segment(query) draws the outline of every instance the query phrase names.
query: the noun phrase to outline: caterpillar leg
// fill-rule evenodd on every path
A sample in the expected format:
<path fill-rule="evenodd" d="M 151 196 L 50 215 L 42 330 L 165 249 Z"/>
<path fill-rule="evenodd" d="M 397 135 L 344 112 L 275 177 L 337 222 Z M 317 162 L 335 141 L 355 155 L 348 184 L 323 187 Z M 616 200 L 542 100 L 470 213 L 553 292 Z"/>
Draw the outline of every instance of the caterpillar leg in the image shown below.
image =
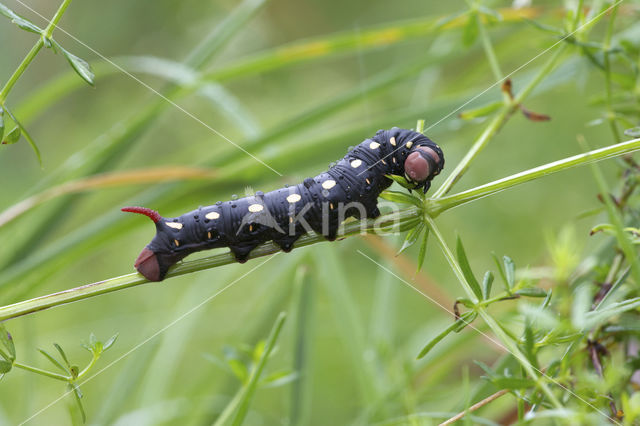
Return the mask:
<path fill-rule="evenodd" d="M 260 244 L 245 244 L 240 246 L 230 246 L 230 249 L 239 263 L 245 263 L 248 259 L 250 252 Z"/>
<path fill-rule="evenodd" d="M 279 246 L 284 252 L 290 252 L 293 248 L 293 246 L 295 242 L 300 237 L 298 236 L 287 236 L 289 237 L 285 237 L 273 240 L 275 244 Z"/>

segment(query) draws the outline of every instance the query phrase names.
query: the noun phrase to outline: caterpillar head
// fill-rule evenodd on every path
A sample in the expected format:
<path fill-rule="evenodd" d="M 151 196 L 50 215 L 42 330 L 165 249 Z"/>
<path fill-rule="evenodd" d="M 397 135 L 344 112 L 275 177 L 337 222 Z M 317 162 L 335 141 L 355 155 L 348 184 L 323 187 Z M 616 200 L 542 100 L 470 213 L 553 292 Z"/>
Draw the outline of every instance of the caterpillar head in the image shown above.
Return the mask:
<path fill-rule="evenodd" d="M 405 176 L 408 180 L 416 184 L 418 188 L 423 188 L 424 194 L 428 191 L 432 179 L 441 172 L 444 165 L 444 157 L 440 148 L 433 143 L 426 145 L 417 145 L 407 157 L 404 164 Z"/>
<path fill-rule="evenodd" d="M 164 218 L 157 212 L 151 209 L 140 207 L 123 207 L 121 211 L 136 213 L 144 215 L 150 218 L 156 225 L 156 235 L 152 240 L 141 252 L 137 258 L 134 265 L 138 272 L 151 281 L 162 281 L 171 266 L 181 260 L 190 253 L 188 250 L 182 249 L 179 246 L 171 247 L 172 241 L 179 241 L 172 233 L 178 232 L 183 227 L 171 226 L 175 222 L 171 222 Z"/>

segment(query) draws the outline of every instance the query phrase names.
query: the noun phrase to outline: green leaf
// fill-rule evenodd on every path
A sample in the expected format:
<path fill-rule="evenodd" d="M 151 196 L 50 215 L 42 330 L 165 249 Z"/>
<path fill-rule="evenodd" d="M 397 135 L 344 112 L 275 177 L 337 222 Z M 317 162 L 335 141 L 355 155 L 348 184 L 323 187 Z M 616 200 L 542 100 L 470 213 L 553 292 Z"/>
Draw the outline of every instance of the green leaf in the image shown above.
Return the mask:
<path fill-rule="evenodd" d="M 5 6 L 0 2 L 0 13 L 8 18 L 21 29 L 38 34 L 42 33 L 43 30 L 25 18 L 20 16 Z"/>
<path fill-rule="evenodd" d="M 486 117 L 504 105 L 503 101 L 495 101 L 479 107 L 474 109 L 463 111 L 459 114 L 459 118 L 465 120 L 469 120 Z"/>
<path fill-rule="evenodd" d="M 417 269 L 416 273 L 420 271 L 423 265 L 424 261 L 426 257 L 427 244 L 430 231 L 430 228 L 427 227 L 424 232 L 422 240 L 418 257 L 417 265 Z"/>
<path fill-rule="evenodd" d="M 381 197 L 389 201 L 405 204 L 410 204 L 420 208 L 422 207 L 422 201 L 418 198 L 408 194 L 402 192 L 385 190 L 387 191 L 382 192 Z"/>
<path fill-rule="evenodd" d="M 454 331 L 463 328 L 467 325 L 474 320 L 477 315 L 476 311 L 469 311 L 461 315 L 459 319 L 454 322 L 450 325 L 444 330 L 432 339 L 425 345 L 415 359 L 420 359 L 427 355 L 435 345 L 445 338 L 449 334 Z"/>
<path fill-rule="evenodd" d="M 91 69 L 90 65 L 84 60 L 74 55 L 65 49 L 57 42 L 53 39 L 50 39 L 52 45 L 56 47 L 65 57 L 68 61 L 71 66 L 78 75 L 89 84 L 94 87 L 94 78 L 95 76 Z"/>
<path fill-rule="evenodd" d="M 636 127 L 624 130 L 624 134 L 627 136 L 634 138 L 639 138 L 640 136 L 640 126 L 639 126 L 637 127 Z"/>
<path fill-rule="evenodd" d="M 488 18 L 488 22 L 493 23 L 502 21 L 503 19 L 502 15 L 497 11 L 482 5 L 478 5 L 477 8 L 478 12 L 479 12 L 483 15 Z"/>
<path fill-rule="evenodd" d="M 505 274 L 505 279 L 510 291 L 514 287 L 515 283 L 515 264 L 511 258 L 505 255 L 503 258 Z"/>
<path fill-rule="evenodd" d="M 490 298 L 491 291 L 493 280 L 494 282 L 494 277 L 491 271 L 487 271 L 484 276 L 483 281 L 482 287 L 483 291 L 483 298 L 486 299 Z"/>
<path fill-rule="evenodd" d="M 16 126 L 7 134 L 6 138 L 1 142 L 4 144 L 9 145 L 14 144 L 19 141 L 21 135 L 21 131 L 20 127 Z"/>
<path fill-rule="evenodd" d="M 15 347 L 12 336 L 6 329 L 3 323 L 0 323 L 0 343 L 8 350 L 9 354 L 9 360 L 14 361 L 16 358 L 16 354 Z"/>
<path fill-rule="evenodd" d="M 4 360 L 0 360 L 0 374 L 4 374 L 9 372 L 12 368 L 13 364 L 11 361 Z"/>
<path fill-rule="evenodd" d="M 565 34 L 563 30 L 546 24 L 540 23 L 531 19 L 525 17 L 525 18 L 522 19 L 527 23 L 545 32 L 551 33 L 557 35 L 564 36 Z"/>
<path fill-rule="evenodd" d="M 54 342 L 53 346 L 57 349 L 65 363 L 70 370 L 71 366 L 65 353 L 59 344 L 55 343 Z"/>
<path fill-rule="evenodd" d="M 0 142 L 2 141 L 4 134 L 5 127 L 3 115 L 4 115 L 4 112 L 2 108 L 0 106 Z"/>
<path fill-rule="evenodd" d="M 21 130 L 22 134 L 30 145 L 36 156 L 38 160 L 39 165 L 42 166 L 42 161 L 40 151 L 28 132 L 25 128 L 12 113 L 10 110 L 5 107 L 5 110 L 10 117 L 14 122 Z"/>
<path fill-rule="evenodd" d="M 456 245 L 456 250 L 458 261 L 460 265 L 462 271 L 469 285 L 478 299 L 478 300 L 482 300 L 482 291 L 472 271 L 470 266 L 460 238 L 458 235 Z"/>
<path fill-rule="evenodd" d="M 509 294 L 511 294 L 511 290 L 507 283 L 507 278 L 502 264 L 495 253 L 491 253 L 499 273 L 502 279 L 504 287 Z"/>
<path fill-rule="evenodd" d="M 40 353 L 44 355 L 50 362 L 64 372 L 70 375 L 70 371 L 65 368 L 62 364 L 51 355 L 43 349 L 38 349 Z"/>
<path fill-rule="evenodd" d="M 247 367 L 244 363 L 237 359 L 228 359 L 227 362 L 233 374 L 244 384 L 248 379 L 249 375 Z"/>
<path fill-rule="evenodd" d="M 478 36 L 479 32 L 479 24 L 477 20 L 478 16 L 476 12 L 472 11 L 469 15 L 467 22 L 463 30 L 462 41 L 464 46 L 468 47 L 472 45 L 476 40 Z"/>
<path fill-rule="evenodd" d="M 583 314 L 589 328 L 599 325 L 613 317 L 630 310 L 640 308 L 640 297 L 634 298 L 611 304 L 596 311 L 593 311 Z"/>
<path fill-rule="evenodd" d="M 536 287 L 527 287 L 529 288 L 524 288 L 519 290 L 514 293 L 521 296 L 532 297 L 547 297 L 547 292 L 543 289 Z"/>
<path fill-rule="evenodd" d="M 296 372 L 286 371 L 279 371 L 281 372 L 276 372 L 269 375 L 261 382 L 262 387 L 272 388 L 282 386 L 292 382 L 298 379 L 300 375 Z"/>
<path fill-rule="evenodd" d="M 397 253 L 397 255 L 401 253 L 414 244 L 420 236 L 421 232 L 425 229 L 425 222 L 421 222 L 409 231 L 406 236 L 402 246 Z"/>
<path fill-rule="evenodd" d="M 107 350 L 114 344 L 117 339 L 119 335 L 119 333 L 117 333 L 114 335 L 105 342 L 102 350 L 103 352 Z"/>

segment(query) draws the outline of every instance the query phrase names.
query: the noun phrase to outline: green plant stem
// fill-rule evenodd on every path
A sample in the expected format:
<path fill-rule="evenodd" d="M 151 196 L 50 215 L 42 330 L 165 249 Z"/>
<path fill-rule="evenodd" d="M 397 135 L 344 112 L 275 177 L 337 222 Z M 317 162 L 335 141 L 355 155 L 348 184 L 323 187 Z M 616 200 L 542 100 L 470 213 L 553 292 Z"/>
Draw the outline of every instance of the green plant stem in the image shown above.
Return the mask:
<path fill-rule="evenodd" d="M 607 120 L 613 134 L 616 142 L 620 142 L 622 139 L 616 123 L 616 114 L 614 110 L 613 111 L 611 68 L 610 57 L 611 40 L 619 4 L 615 4 L 611 11 L 611 13 L 604 42 L 603 54 L 604 60 L 605 78 L 607 113 Z"/>
<path fill-rule="evenodd" d="M 583 153 L 518 173 L 456 194 L 436 199 L 425 199 L 425 208 L 433 218 L 446 210 L 496 193 L 523 183 L 564 170 L 618 156 L 640 150 L 640 138 L 639 138 Z"/>
<path fill-rule="evenodd" d="M 552 71 L 558 59 L 564 51 L 565 47 L 560 46 L 537 74 L 519 94 L 515 98 L 504 105 L 478 138 L 466 154 L 433 195 L 433 199 L 443 197 L 462 176 L 469 167 L 472 162 L 486 146 L 489 142 L 497 133 L 515 111 L 517 110 L 518 106 L 545 77 Z"/>
<path fill-rule="evenodd" d="M 149 283 L 144 277 L 137 273 L 126 275 L 109 279 L 9 305 L 0 307 L 0 321 L 9 319 L 68 303 L 127 288 Z M 414 226 L 419 220 L 419 212 L 416 207 L 379 217 L 374 221 L 357 222 L 353 221 L 344 225 L 342 236 L 347 237 L 359 234 L 361 232 L 377 232 L 382 228 L 386 230 L 395 230 L 403 231 Z M 237 262 L 230 252 L 204 258 L 180 263 L 169 271 L 167 278 L 213 268 Z M 260 246 L 252 251 L 249 258 L 254 258 L 270 255 L 280 251 L 279 247 L 271 241 Z M 327 241 L 323 236 L 313 233 L 309 233 L 301 237 L 295 244 L 296 248 L 320 242 Z M 399 228 L 394 228 L 395 224 L 399 224 Z"/>
<path fill-rule="evenodd" d="M 64 0 L 47 26 L 43 31 L 38 40 L 9 79 L 0 92 L 0 105 L 3 105 L 9 93 L 15 84 L 44 45 L 44 39 L 50 38 L 57 24 L 60 20 L 72 0 Z"/>
<path fill-rule="evenodd" d="M 502 71 L 496 56 L 495 52 L 486 28 L 485 22 L 476 15 L 476 19 L 479 31 L 480 38 L 482 42 L 485 53 L 491 69 L 496 80 L 497 81 L 502 81 L 504 75 Z M 505 101 L 507 100 L 505 95 Z"/>
<path fill-rule="evenodd" d="M 564 407 L 552 392 L 544 381 L 540 379 L 538 374 L 514 341 L 507 335 L 503 329 L 487 311 L 483 306 L 477 306 L 473 309 L 482 317 L 485 322 L 506 348 L 520 363 L 530 378 L 534 380 L 538 386 L 556 408 L 560 409 Z M 429 227 L 439 244 L 444 255 L 461 285 L 471 300 L 477 300 L 477 299 L 471 287 L 467 281 L 461 268 L 457 262 L 455 257 L 447 245 L 440 231 L 432 218 L 426 216 L 425 218 Z"/>
<path fill-rule="evenodd" d="M 640 150 L 640 138 L 581 154 L 538 167 L 453 195 L 436 199 L 425 199 L 425 211 L 429 217 L 435 217 L 445 210 L 479 199 L 529 181 L 557 172 L 578 166 Z M 0 308 L 0 321 L 13 318 L 68 303 L 143 284 L 148 283 L 141 275 L 135 273 L 102 281 L 1 307 Z M 419 209 L 413 207 L 398 212 L 382 216 L 374 221 L 354 222 L 346 223 L 343 228 L 343 237 L 355 236 L 362 231 L 373 233 L 383 229 L 407 230 L 419 223 L 422 214 Z M 229 252 L 200 259 L 180 263 L 169 271 L 167 278 L 221 266 L 235 262 L 234 258 Z M 250 259 L 273 254 L 281 249 L 269 241 L 251 252 Z M 298 240 L 295 247 L 302 247 L 327 240 L 316 234 L 306 234 Z"/>
<path fill-rule="evenodd" d="M 18 368 L 38 374 L 52 378 L 58 380 L 67 382 L 69 381 L 69 377 L 38 368 L 19 363 L 20 362 L 14 362 L 13 365 L 14 367 Z"/>

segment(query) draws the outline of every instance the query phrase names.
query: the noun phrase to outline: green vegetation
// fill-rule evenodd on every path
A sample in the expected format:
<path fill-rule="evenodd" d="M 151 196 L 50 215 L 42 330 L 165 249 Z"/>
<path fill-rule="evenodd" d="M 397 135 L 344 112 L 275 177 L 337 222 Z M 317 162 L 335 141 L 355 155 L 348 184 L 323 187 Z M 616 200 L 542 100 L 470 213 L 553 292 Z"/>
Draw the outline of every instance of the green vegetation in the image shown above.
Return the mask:
<path fill-rule="evenodd" d="M 322 2 L 159 2 L 91 4 L 63 0 L 56 11 L 43 12 L 44 4 L 0 3 L 2 58 L 0 67 L 0 178 L 4 181 L 0 211 L 0 422 L 166 424 L 431 424 L 461 422 L 472 424 L 637 424 L 640 420 L 640 266 L 636 249 L 640 241 L 640 166 L 632 156 L 640 147 L 640 8 L 637 1 L 541 1 L 519 9 L 500 1 L 368 3 Z M 131 269 L 132 261 L 151 236 L 150 225 L 118 211 L 124 205 L 145 205 L 169 216 L 255 189 L 267 190 L 314 175 L 378 129 L 394 126 L 419 129 L 439 143 L 446 155 L 446 168 L 427 195 L 406 192 L 402 178 L 382 197 L 399 207 L 375 221 L 344 223 L 344 239 L 327 245 L 316 234 L 303 237 L 289 255 L 268 242 L 251 254 L 259 259 L 239 266 L 224 249 L 190 257 L 172 269 L 166 282 L 150 285 Z M 74 350 L 87 334 L 90 360 Z M 101 343 L 95 336 L 115 336 Z"/>

